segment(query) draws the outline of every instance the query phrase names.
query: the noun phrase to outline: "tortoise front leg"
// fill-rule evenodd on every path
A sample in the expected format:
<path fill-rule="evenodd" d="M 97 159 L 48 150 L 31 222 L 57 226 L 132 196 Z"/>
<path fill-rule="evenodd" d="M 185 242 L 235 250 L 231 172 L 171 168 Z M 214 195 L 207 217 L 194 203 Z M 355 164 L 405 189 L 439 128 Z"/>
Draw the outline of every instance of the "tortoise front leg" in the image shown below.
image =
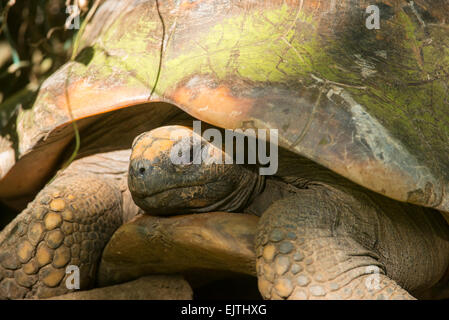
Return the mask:
<path fill-rule="evenodd" d="M 354 207 L 343 203 L 338 199 L 333 202 L 323 189 L 322 193 L 311 190 L 304 190 L 303 194 L 280 200 L 273 204 L 261 217 L 256 243 L 257 265 L 260 292 L 265 299 L 415 299 L 384 272 L 386 268 L 370 246 L 375 244 L 376 227 L 374 222 L 363 218 L 364 214 L 354 213 Z M 371 273 L 376 270 L 380 271 L 375 276 Z M 360 236 L 353 236 L 356 232 Z"/>
<path fill-rule="evenodd" d="M 104 246 L 113 233 L 122 223 L 122 195 L 116 181 L 106 178 L 99 174 L 78 172 L 60 176 L 42 190 L 28 207 L 10 223 L 0 235 L 0 298 L 6 299 L 31 298 L 44 298 L 63 294 L 70 291 L 66 286 L 66 266 L 71 265 L 79 266 L 81 288 L 87 288 L 91 286 L 95 278 L 96 270 Z"/>

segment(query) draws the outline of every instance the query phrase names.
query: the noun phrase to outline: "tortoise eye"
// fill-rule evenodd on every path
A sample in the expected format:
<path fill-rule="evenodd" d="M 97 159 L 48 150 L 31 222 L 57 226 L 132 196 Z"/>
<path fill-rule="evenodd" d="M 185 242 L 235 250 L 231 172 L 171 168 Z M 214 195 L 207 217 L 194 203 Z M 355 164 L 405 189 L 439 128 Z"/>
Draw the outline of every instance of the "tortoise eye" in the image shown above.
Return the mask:
<path fill-rule="evenodd" d="M 194 155 L 193 146 L 190 146 L 189 151 L 188 157 L 187 158 L 187 154 L 183 157 L 184 159 L 184 161 L 182 163 L 183 166 L 187 165 L 191 165 L 192 164 L 194 159 Z M 181 157 L 183 156 L 182 152 L 183 151 L 179 151 L 178 154 L 179 157 Z"/>
<path fill-rule="evenodd" d="M 195 157 L 195 153 L 194 152 L 195 149 L 193 145 L 194 144 L 190 144 L 189 149 L 189 153 L 187 158 L 186 159 L 185 158 L 186 162 L 182 164 L 186 165 L 191 165 L 194 161 Z"/>
<path fill-rule="evenodd" d="M 192 163 L 194 159 L 194 149 L 192 145 L 189 151 L 189 163 Z"/>
<path fill-rule="evenodd" d="M 140 167 L 142 168 L 139 168 L 139 172 L 141 175 L 145 175 L 144 174 L 146 170 L 144 167 Z"/>

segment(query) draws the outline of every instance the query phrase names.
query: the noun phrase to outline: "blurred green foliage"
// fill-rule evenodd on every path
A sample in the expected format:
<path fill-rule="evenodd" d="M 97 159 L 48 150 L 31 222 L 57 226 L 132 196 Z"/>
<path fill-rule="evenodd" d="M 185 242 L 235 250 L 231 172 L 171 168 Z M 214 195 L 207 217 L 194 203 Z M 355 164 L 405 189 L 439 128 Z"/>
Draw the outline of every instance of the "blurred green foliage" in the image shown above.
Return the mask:
<path fill-rule="evenodd" d="M 73 41 L 78 31 L 77 29 L 66 29 L 65 25 L 69 18 L 67 7 L 75 5 L 81 6 L 81 20 L 85 17 L 88 10 L 93 1 L 69 0 L 0 0 L 0 110 L 4 102 L 8 104 L 8 100 L 20 101 L 34 94 L 43 80 L 70 59 L 73 46 Z"/>

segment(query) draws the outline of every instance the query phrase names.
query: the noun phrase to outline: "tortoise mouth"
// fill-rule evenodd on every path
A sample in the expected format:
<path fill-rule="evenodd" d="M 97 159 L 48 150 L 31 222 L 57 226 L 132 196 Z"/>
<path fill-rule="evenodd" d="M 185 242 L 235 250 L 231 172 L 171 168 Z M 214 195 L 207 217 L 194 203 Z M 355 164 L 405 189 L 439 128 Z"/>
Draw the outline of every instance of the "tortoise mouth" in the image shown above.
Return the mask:
<path fill-rule="evenodd" d="M 207 190 L 215 190 L 214 185 L 216 185 L 220 182 L 212 182 L 208 183 L 176 187 L 153 192 L 149 194 L 140 194 L 132 193 L 134 202 L 149 215 L 160 216 L 168 216 L 179 215 L 187 213 L 201 213 L 210 210 L 213 205 L 219 200 L 214 197 L 208 197 Z"/>

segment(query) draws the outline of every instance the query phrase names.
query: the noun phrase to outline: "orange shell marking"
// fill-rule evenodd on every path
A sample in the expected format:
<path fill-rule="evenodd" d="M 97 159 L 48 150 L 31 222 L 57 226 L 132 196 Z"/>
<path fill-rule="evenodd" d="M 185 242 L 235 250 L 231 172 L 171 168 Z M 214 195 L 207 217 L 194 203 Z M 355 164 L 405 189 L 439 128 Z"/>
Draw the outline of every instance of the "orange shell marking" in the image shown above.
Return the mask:
<path fill-rule="evenodd" d="M 203 86 L 193 89 L 183 87 L 179 88 L 174 92 L 173 97 L 174 102 L 187 112 L 193 116 L 215 125 L 229 129 L 241 128 L 242 121 L 246 120 L 248 113 L 252 108 L 254 100 L 246 98 L 239 98 L 232 95 L 231 91 L 228 87 L 222 86 L 215 88 L 210 88 Z"/>
<path fill-rule="evenodd" d="M 68 97 L 65 93 L 58 96 L 56 102 L 57 107 L 68 112 L 67 106 L 69 103 L 75 119 L 79 119 L 107 112 L 132 105 L 146 102 L 149 95 L 147 88 L 135 88 L 127 86 L 118 86 L 114 88 L 106 87 L 101 82 L 91 83 L 83 79 L 69 85 L 67 89 Z"/>

